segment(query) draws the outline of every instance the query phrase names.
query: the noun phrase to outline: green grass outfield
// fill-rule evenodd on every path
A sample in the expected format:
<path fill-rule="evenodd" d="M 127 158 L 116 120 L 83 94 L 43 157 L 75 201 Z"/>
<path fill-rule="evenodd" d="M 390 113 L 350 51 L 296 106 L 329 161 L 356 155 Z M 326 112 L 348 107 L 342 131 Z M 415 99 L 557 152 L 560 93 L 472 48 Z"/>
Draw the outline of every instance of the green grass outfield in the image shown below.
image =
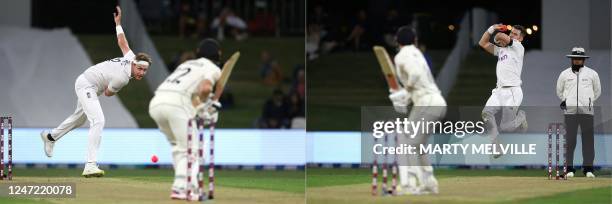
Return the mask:
<path fill-rule="evenodd" d="M 612 177 L 601 174 L 598 178 L 590 179 L 583 177 L 582 173 L 578 173 L 578 177 L 563 181 L 550 181 L 545 178 L 543 170 L 509 170 L 439 169 L 435 172 L 440 184 L 440 194 L 436 195 L 384 197 L 374 197 L 370 195 L 371 174 L 369 169 L 341 169 L 307 168 L 306 172 L 300 171 L 216 170 L 216 197 L 213 203 L 442 203 L 446 204 L 465 203 L 499 203 L 503 204 L 522 203 L 612 203 Z M 174 201 L 169 199 L 169 191 L 173 176 L 170 169 L 110 169 L 104 178 L 80 178 L 81 169 L 15 169 L 14 183 L 37 182 L 37 183 L 72 182 L 76 183 L 77 198 L 57 198 L 53 199 L 0 197 L 0 203 L 186 203 L 183 201 Z"/>
<path fill-rule="evenodd" d="M 35 182 L 40 183 L 63 182 L 76 182 L 76 198 L 47 199 L 35 198 L 17 198 L 0 197 L 0 203 L 187 203 L 184 201 L 174 201 L 169 199 L 171 185 L 173 178 L 173 173 L 171 169 L 112 169 L 106 171 L 106 176 L 101 178 L 86 178 L 80 177 L 82 169 L 15 169 L 13 183 Z M 214 203 L 305 203 L 305 182 L 304 171 L 242 170 L 224 170 L 215 170 L 215 180 L 216 186 Z"/>
<path fill-rule="evenodd" d="M 612 180 L 609 176 L 602 176 L 592 179 L 583 177 L 582 173 L 578 173 L 578 177 L 573 178 L 566 181 L 551 181 L 546 178 L 544 170 L 507 170 L 503 169 L 495 170 L 453 169 L 437 169 L 435 173 L 440 185 L 440 194 L 434 195 L 383 197 L 371 197 L 371 171 L 367 169 L 339 169 L 307 168 L 307 182 L 306 195 L 308 203 L 440 203 L 448 204 L 463 203 L 500 203 L 504 204 L 519 203 L 612 203 Z"/>

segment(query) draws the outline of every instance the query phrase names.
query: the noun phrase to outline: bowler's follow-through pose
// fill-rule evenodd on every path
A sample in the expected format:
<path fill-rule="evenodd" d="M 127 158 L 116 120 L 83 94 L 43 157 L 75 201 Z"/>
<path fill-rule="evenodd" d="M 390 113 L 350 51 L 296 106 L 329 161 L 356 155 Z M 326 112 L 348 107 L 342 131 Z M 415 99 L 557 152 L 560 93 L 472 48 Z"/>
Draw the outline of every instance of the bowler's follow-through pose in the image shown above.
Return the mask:
<path fill-rule="evenodd" d="M 521 43 L 526 34 L 525 30 L 522 26 L 518 25 L 513 26 L 509 35 L 498 31 L 504 31 L 507 29 L 505 25 L 496 24 L 489 27 L 483 34 L 478 44 L 486 51 L 498 57 L 498 61 L 496 67 L 497 84 L 487 101 L 485 107 L 482 112 L 482 117 L 485 124 L 492 143 L 497 144 L 497 137 L 499 133 L 495 117 L 496 112 L 502 111 L 501 118 L 500 129 L 505 132 L 509 132 L 516 131 L 519 127 L 523 130 L 526 130 L 527 126 L 526 114 L 521 110 L 518 109 L 522 101 L 523 95 L 521 87 L 521 75 L 523 64 L 524 48 Z M 494 35 L 494 40 L 495 44 L 489 42 L 491 35 Z M 495 155 L 496 158 L 502 155 Z"/>
<path fill-rule="evenodd" d="M 97 154 L 100 144 L 101 136 L 105 121 L 103 113 L 98 97 L 103 94 L 108 97 L 115 95 L 120 89 L 128 84 L 129 80 L 133 78 L 137 80 L 142 80 L 152 62 L 148 54 L 139 53 L 136 56 L 129 47 L 125 35 L 121 26 L 121 9 L 117 6 L 117 12 L 113 15 L 115 20 L 118 43 L 124 57 L 111 59 L 97 64 L 89 68 L 78 77 L 75 83 L 75 91 L 78 99 L 75 112 L 66 119 L 57 127 L 51 130 L 46 130 L 41 132 L 41 137 L 44 143 L 44 151 L 48 157 L 52 157 L 54 144 L 62 137 L 70 131 L 83 125 L 87 119 L 90 123 L 87 161 L 82 175 L 86 177 L 99 177 L 103 176 L 105 172 L 97 167 Z"/>

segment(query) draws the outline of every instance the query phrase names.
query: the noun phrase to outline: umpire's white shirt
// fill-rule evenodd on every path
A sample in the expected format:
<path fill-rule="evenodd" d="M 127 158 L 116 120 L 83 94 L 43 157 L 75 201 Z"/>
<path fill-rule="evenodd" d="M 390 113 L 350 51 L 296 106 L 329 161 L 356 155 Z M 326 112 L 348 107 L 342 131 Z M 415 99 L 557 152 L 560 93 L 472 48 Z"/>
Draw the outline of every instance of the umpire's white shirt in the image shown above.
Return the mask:
<path fill-rule="evenodd" d="M 97 64 L 87 69 L 83 74 L 83 75 L 91 84 L 95 86 L 97 95 L 101 95 L 106 87 L 110 91 L 116 93 L 123 87 L 128 84 L 131 77 L 131 63 L 135 57 L 134 53 L 131 50 L 123 56 L 124 57 L 111 59 Z"/>
<path fill-rule="evenodd" d="M 601 94 L 601 88 L 599 76 L 593 69 L 584 66 L 575 74 L 570 67 L 561 72 L 557 81 L 556 91 L 557 95 L 562 101 L 566 101 L 567 110 L 565 110 L 565 114 L 593 114 L 593 104 Z"/>
<path fill-rule="evenodd" d="M 394 58 L 396 72 L 400 81 L 406 90 L 412 94 L 411 98 L 415 106 L 446 106 L 446 103 L 439 90 L 432 75 L 426 60 L 420 50 L 413 45 L 409 45 L 407 46 L 403 46 L 399 52 Z"/>
<path fill-rule="evenodd" d="M 513 39 L 512 46 L 502 47 L 494 46 L 494 55 L 498 57 L 498 61 L 496 67 L 497 87 L 511 86 L 520 86 L 522 82 L 521 79 L 521 75 L 523 64 L 524 52 L 524 48 L 520 41 Z"/>

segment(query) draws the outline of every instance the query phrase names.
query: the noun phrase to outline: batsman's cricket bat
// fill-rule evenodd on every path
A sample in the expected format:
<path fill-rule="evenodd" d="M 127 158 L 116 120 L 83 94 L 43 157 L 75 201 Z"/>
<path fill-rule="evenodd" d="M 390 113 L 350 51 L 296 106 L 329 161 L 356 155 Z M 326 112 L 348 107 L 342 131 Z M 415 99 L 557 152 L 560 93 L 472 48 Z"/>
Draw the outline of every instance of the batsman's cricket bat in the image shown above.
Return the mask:
<path fill-rule="evenodd" d="M 215 88 L 215 95 L 213 96 L 213 100 L 217 100 L 218 101 L 222 94 L 225 86 L 230 76 L 232 71 L 240 56 L 240 52 L 235 52 L 226 62 L 223 66 L 220 78 Z"/>
<path fill-rule="evenodd" d="M 391 61 L 389 56 L 385 48 L 381 46 L 373 46 L 373 50 L 380 65 L 383 73 L 390 89 L 395 90 L 399 90 L 400 88 L 396 78 L 396 76 L 394 72 L 394 66 Z"/>

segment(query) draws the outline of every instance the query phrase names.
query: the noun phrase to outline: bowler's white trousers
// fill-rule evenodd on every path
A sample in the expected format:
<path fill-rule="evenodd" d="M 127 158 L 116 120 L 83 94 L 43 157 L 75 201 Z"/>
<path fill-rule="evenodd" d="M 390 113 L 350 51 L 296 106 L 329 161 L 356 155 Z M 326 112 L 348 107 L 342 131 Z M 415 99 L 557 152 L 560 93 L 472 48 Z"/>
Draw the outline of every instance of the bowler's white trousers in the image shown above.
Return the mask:
<path fill-rule="evenodd" d="M 96 162 L 97 154 L 100 144 L 102 131 L 105 123 L 104 115 L 97 94 L 97 88 L 82 75 L 80 75 L 75 82 L 75 92 L 77 96 L 77 103 L 75 111 L 58 126 L 51 131 L 51 135 L 56 141 L 72 130 L 83 125 L 86 120 L 89 120 L 90 126 L 88 134 L 88 143 L 87 162 Z"/>

